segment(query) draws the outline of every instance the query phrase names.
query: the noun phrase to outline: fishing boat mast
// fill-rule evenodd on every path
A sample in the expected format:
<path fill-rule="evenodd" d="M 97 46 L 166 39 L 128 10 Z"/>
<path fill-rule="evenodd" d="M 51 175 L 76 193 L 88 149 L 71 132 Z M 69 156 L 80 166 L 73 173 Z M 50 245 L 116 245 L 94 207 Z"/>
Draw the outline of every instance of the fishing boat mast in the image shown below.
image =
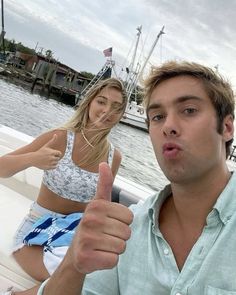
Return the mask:
<path fill-rule="evenodd" d="M 164 25 L 158 34 L 152 46 L 146 59 L 139 73 L 138 78 L 140 78 L 143 74 L 145 68 L 154 50 L 159 39 L 161 35 L 165 34 L 164 29 Z"/>
<path fill-rule="evenodd" d="M 142 77 L 144 70 L 154 50 L 161 35 L 164 34 L 164 25 L 158 34 L 150 50 L 148 55 L 143 64 L 140 70 L 133 71 L 133 68 L 137 50 L 138 45 L 141 32 L 141 30 L 139 31 L 133 58 L 131 63 L 132 67 L 132 71 L 133 72 L 129 71 L 127 79 L 126 78 L 127 83 L 126 90 L 128 98 L 129 103 L 131 99 L 130 99 L 132 94 L 135 90 L 136 89 L 139 78 Z M 138 67 L 140 65 L 137 65 L 137 69 Z"/>
<path fill-rule="evenodd" d="M 126 92 L 129 100 L 131 95 L 134 88 L 134 86 L 136 82 L 136 77 L 138 72 L 137 65 L 135 70 L 134 72 L 134 67 L 137 51 L 141 34 L 142 32 L 142 25 L 138 27 L 137 28 L 136 30 L 138 31 L 137 36 L 137 38 L 133 55 L 131 62 L 128 68 L 126 68 L 127 73 L 126 84 Z"/>
<path fill-rule="evenodd" d="M 1 44 L 3 48 L 3 52 L 5 58 L 5 42 L 4 38 L 6 31 L 5 33 L 4 24 L 4 5 L 3 0 L 1 0 L 1 11 L 2 25 L 2 29 L 0 37 L 0 46 Z"/>

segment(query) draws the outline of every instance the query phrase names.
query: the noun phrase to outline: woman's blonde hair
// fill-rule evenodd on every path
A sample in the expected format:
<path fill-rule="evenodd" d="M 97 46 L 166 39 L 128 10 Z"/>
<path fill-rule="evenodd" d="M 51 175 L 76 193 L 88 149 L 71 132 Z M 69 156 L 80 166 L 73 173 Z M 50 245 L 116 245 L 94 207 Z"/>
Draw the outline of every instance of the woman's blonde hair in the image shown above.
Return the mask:
<path fill-rule="evenodd" d="M 108 78 L 108 79 L 100 81 L 88 91 L 82 99 L 72 118 L 60 129 L 70 130 L 74 132 L 80 132 L 86 130 L 89 122 L 89 108 L 91 103 L 96 96 L 106 87 L 115 89 L 121 93 L 123 101 L 121 107 L 113 111 L 117 113 L 117 110 L 120 114 L 120 118 L 121 118 L 125 110 L 127 102 L 127 97 L 125 89 L 123 83 L 119 79 L 113 78 Z M 85 157 L 81 160 L 81 165 L 89 166 L 100 162 L 100 159 L 104 158 L 104 156 L 108 155 L 109 149 L 109 143 L 107 137 L 112 127 L 100 128 L 96 128 L 95 126 L 90 128 L 90 130 L 97 131 L 94 136 L 90 139 L 90 143 L 93 147 L 90 153 L 86 153 Z"/>

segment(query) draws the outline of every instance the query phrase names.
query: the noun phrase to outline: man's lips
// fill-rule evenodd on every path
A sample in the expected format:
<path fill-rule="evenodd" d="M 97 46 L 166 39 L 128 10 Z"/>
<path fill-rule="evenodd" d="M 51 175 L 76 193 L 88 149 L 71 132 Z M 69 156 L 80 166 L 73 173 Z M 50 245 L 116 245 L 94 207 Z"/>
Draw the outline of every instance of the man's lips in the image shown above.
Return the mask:
<path fill-rule="evenodd" d="M 179 145 L 172 143 L 167 143 L 163 145 L 163 155 L 167 158 L 175 158 L 182 149 L 181 148 Z"/>

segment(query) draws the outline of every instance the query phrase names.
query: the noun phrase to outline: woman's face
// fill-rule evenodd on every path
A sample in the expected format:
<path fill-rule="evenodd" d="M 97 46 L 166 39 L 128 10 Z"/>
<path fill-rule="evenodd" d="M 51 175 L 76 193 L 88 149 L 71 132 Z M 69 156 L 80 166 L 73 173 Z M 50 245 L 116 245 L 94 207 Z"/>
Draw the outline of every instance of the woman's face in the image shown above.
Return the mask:
<path fill-rule="evenodd" d="M 89 109 L 89 125 L 92 125 L 93 127 L 102 128 L 111 128 L 119 121 L 123 111 L 122 104 L 123 106 L 123 100 L 122 95 L 120 91 L 114 88 L 109 87 L 105 87 L 100 91 L 92 101 L 90 104 Z"/>

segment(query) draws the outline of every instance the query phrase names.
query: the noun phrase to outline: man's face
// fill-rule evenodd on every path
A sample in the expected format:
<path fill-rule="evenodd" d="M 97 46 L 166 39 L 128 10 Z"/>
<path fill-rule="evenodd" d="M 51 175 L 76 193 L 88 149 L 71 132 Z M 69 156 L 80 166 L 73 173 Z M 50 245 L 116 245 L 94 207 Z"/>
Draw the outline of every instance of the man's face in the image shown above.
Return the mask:
<path fill-rule="evenodd" d="M 186 75 L 168 79 L 159 84 L 154 90 L 151 95 L 147 114 L 150 121 L 150 126 L 149 131 L 151 139 L 158 162 L 166 177 L 173 183 L 181 183 L 193 181 L 200 177 L 204 177 L 208 173 L 214 169 L 218 169 L 225 165 L 225 142 L 231 139 L 233 135 L 233 121 L 230 116 L 226 117 L 223 123 L 223 134 L 217 133 L 217 123 L 216 112 L 205 90 L 201 81 L 196 78 Z"/>

